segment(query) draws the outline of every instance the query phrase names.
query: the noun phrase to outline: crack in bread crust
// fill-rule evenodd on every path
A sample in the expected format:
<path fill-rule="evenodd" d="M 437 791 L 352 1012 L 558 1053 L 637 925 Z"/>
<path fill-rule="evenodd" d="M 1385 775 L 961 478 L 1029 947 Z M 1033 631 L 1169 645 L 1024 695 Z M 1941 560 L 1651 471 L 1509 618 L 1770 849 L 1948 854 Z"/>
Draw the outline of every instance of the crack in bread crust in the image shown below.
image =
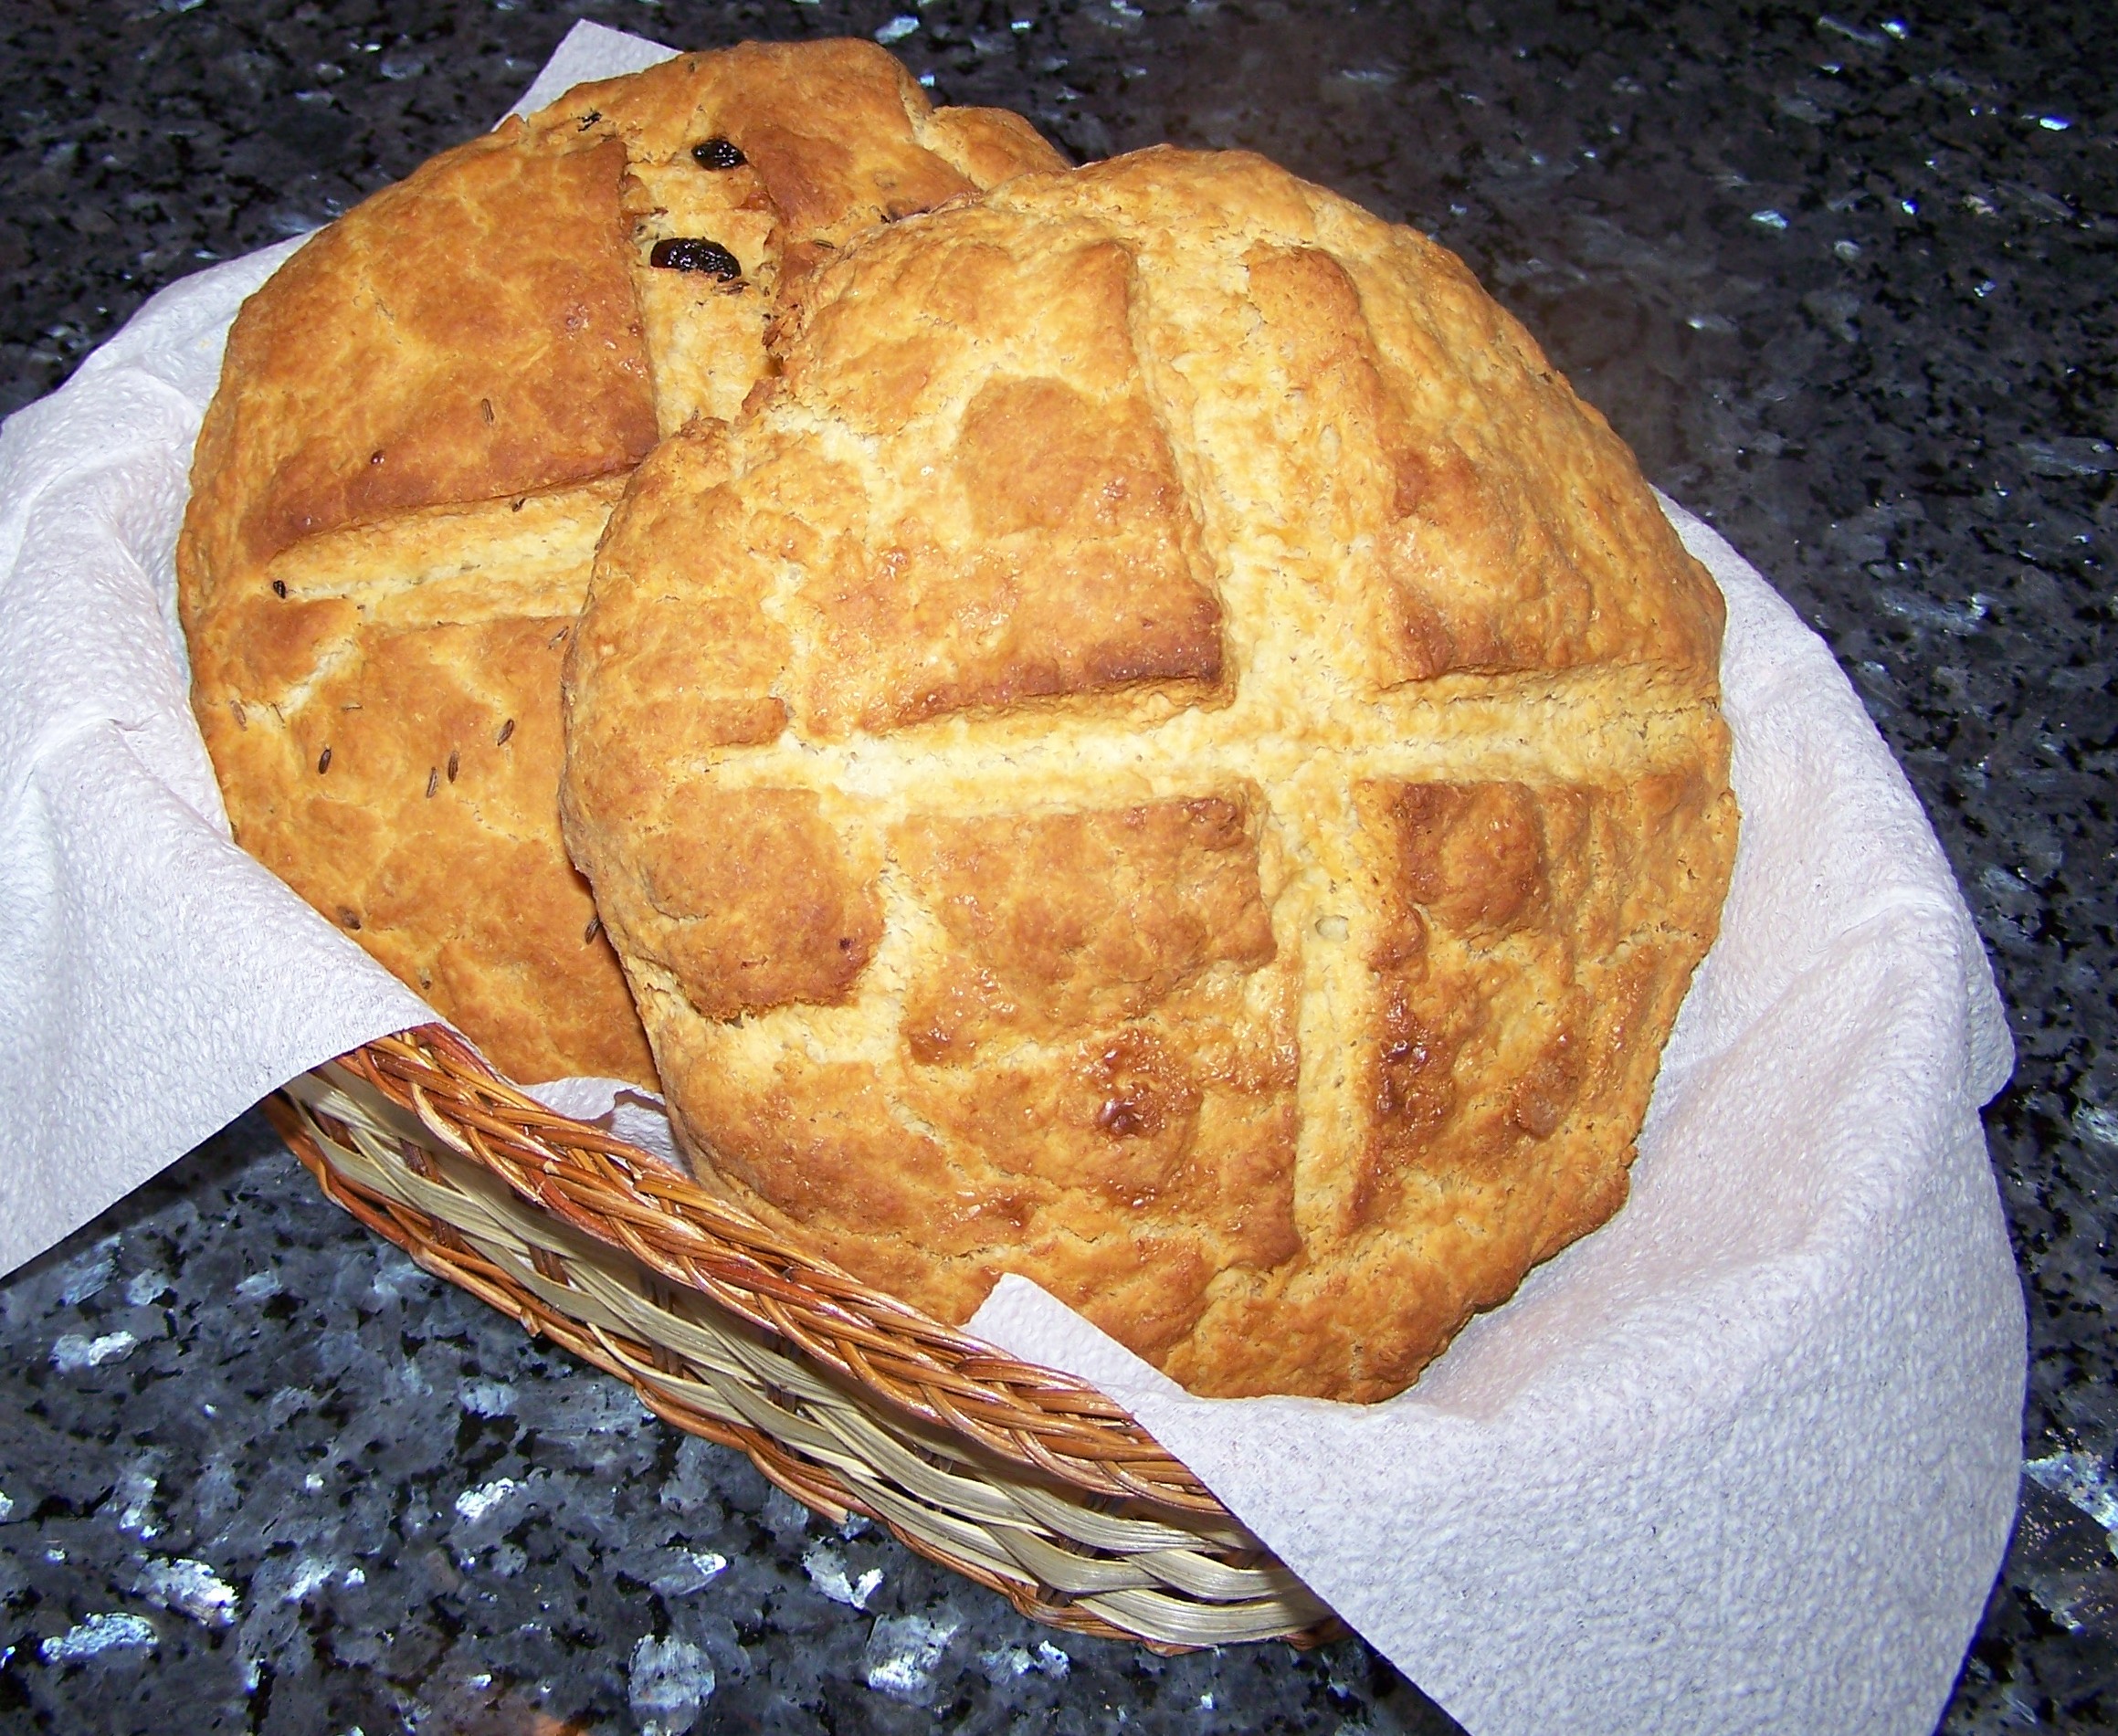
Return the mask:
<path fill-rule="evenodd" d="M 1617 1207 L 1664 1036 L 1716 926 L 1736 828 L 1717 699 L 1720 598 L 1666 525 L 1626 450 L 1450 256 L 1253 158 L 1159 151 L 1008 186 L 870 237 L 812 281 L 774 395 L 732 426 L 679 435 L 643 467 L 603 546 L 568 673 L 567 832 L 626 955 L 658 964 L 647 1018 L 680 1136 L 698 1166 L 788 1234 L 945 1319 L 967 1318 L 1003 1269 L 1030 1275 L 1196 1391 L 1380 1398 L 1405 1386 L 1464 1320 Z M 802 843 L 743 821 L 749 805 L 800 800 Z"/>

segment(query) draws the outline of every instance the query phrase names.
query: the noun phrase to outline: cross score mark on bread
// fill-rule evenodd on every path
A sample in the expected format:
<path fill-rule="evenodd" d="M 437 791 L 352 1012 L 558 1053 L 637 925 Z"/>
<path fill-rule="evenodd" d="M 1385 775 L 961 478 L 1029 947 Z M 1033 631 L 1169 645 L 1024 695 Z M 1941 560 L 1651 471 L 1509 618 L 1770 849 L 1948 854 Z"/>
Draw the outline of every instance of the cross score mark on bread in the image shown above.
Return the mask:
<path fill-rule="evenodd" d="M 1735 836 L 1717 692 L 1719 595 L 1680 548 L 1625 449 L 1449 254 L 1251 158 L 1154 152 L 999 191 L 872 236 L 807 284 L 777 379 L 732 424 L 690 424 L 645 464 L 605 543 L 570 663 L 566 829 L 635 984 L 681 1136 L 704 1173 L 867 1280 L 961 1320 L 1003 1269 L 1031 1275 L 1196 1391 L 1376 1398 L 1405 1386 L 1470 1312 L 1616 1209 L 1666 1031 L 1717 925 Z"/>

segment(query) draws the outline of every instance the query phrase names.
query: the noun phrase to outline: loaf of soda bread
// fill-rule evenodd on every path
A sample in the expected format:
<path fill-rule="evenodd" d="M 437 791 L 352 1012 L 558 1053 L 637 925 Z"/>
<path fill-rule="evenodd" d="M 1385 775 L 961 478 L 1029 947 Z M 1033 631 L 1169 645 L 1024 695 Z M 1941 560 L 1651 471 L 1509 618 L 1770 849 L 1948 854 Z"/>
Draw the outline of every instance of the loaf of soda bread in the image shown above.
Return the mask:
<path fill-rule="evenodd" d="M 646 460 L 608 530 L 567 666 L 566 834 L 634 983 L 683 1147 L 701 1173 L 796 1240 L 946 1320 L 965 1320 L 1004 1271 L 1030 1276 L 1196 1392 L 1377 1399 L 1404 1388 L 1469 1317 L 1617 1208 L 1665 1037 L 1717 924 L 1737 835 L 1718 690 L 1722 599 L 1674 536 L 1628 450 L 1450 253 L 1251 156 L 1160 150 L 1030 178 L 868 235 L 817 274 L 748 414 L 687 425 Z"/>
<path fill-rule="evenodd" d="M 652 1082 L 651 1061 L 619 967 L 558 830 L 559 671 L 597 539 L 628 475 L 658 441 L 694 415 L 731 416 L 771 364 L 767 340 L 818 268 L 859 232 L 1059 160 L 1026 122 L 995 110 L 934 110 L 901 64 L 870 43 L 827 42 L 686 55 L 642 74 L 575 89 L 553 107 L 444 153 L 311 237 L 238 314 L 197 448 L 177 568 L 196 707 L 237 839 L 472 1037 L 502 1071 L 527 1081 L 583 1073 Z"/>

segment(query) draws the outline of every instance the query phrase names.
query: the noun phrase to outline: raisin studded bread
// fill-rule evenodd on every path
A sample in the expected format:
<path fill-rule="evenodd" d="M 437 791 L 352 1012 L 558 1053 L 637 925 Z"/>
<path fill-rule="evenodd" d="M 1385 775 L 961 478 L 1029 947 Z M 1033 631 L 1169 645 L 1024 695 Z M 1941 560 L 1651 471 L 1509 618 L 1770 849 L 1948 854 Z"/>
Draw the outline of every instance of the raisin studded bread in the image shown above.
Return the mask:
<path fill-rule="evenodd" d="M 558 831 L 559 669 L 598 536 L 630 470 L 691 415 L 732 416 L 768 366 L 767 334 L 817 268 L 859 230 L 1059 160 L 1025 122 L 998 111 L 933 110 L 902 67 L 870 43 L 833 42 L 688 55 L 637 76 L 576 89 L 550 109 L 440 155 L 314 237 L 239 312 L 199 442 L 177 567 L 196 706 L 238 840 L 474 1038 L 501 1069 L 525 1080 L 588 1073 L 652 1082 L 650 1059 L 619 968 Z"/>

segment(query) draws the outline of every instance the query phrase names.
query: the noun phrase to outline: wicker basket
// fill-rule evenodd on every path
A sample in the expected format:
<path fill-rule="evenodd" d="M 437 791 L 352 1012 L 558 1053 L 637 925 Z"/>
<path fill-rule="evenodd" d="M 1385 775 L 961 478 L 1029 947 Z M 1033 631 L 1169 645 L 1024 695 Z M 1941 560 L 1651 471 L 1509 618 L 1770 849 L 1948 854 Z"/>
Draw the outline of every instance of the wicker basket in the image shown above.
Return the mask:
<path fill-rule="evenodd" d="M 374 1042 L 292 1082 L 266 1109 L 327 1195 L 419 1262 L 631 1384 L 650 1409 L 682 1429 L 745 1451 L 772 1482 L 837 1521 L 854 1512 L 882 1523 L 910 1548 L 998 1592 L 1027 1615 L 1073 1632 L 1139 1640 L 1162 1650 L 1280 1637 L 1309 1645 L 1342 1632 L 1329 1610 L 1120 1407 L 1070 1376 L 1014 1361 L 777 1240 L 753 1219 L 622 1142 L 547 1109 L 498 1078 L 472 1047 L 445 1027 L 427 1026 Z"/>

